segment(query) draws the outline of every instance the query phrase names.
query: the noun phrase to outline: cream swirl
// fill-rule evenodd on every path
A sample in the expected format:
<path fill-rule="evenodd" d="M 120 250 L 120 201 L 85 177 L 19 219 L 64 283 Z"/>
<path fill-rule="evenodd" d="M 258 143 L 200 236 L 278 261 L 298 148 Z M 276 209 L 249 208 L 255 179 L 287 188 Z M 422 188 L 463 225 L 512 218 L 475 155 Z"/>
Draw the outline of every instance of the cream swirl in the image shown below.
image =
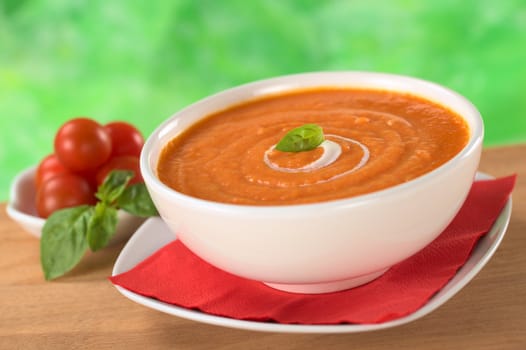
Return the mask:
<path fill-rule="evenodd" d="M 265 151 L 263 158 L 266 165 L 270 168 L 277 171 L 289 173 L 309 172 L 326 167 L 338 160 L 342 152 L 342 147 L 336 142 L 326 139 L 319 145 L 323 150 L 322 156 L 310 163 L 298 168 L 293 168 L 283 167 L 278 164 L 271 161 L 268 155 L 275 150 L 276 145 L 274 145 Z M 330 181 L 352 173 L 363 167 L 369 159 L 370 155 L 369 149 L 362 143 L 353 139 L 333 134 L 329 134 L 325 136 L 355 144 L 361 148 L 363 154 L 359 162 L 355 166 L 348 170 L 335 175 L 328 179 L 318 181 L 311 184 L 304 184 L 304 186 Z"/>

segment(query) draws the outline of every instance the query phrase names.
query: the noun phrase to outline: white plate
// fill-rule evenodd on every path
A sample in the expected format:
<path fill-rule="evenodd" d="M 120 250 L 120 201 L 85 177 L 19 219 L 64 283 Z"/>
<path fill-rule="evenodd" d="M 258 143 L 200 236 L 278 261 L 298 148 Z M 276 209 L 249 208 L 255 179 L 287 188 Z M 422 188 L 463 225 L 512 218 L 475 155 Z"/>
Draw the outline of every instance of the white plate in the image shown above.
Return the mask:
<path fill-rule="evenodd" d="M 285 324 L 240 320 L 212 315 L 199 311 L 183 308 L 140 295 L 116 285 L 117 290 L 128 298 L 144 306 L 166 313 L 195 321 L 227 327 L 259 331 L 294 333 L 346 333 L 370 331 L 388 328 L 404 324 L 418 319 L 433 311 L 450 299 L 467 284 L 479 272 L 492 256 L 501 242 L 507 229 L 511 213 L 512 202 L 510 198 L 488 234 L 480 239 L 469 259 L 450 281 L 422 307 L 410 315 L 390 321 L 378 324 L 307 325 Z M 142 225 L 131 238 L 121 252 L 114 266 L 112 276 L 128 271 L 159 249 L 175 239 L 174 235 L 160 218 L 150 218 Z M 476 179 L 487 179 L 491 176 L 478 173 Z"/>

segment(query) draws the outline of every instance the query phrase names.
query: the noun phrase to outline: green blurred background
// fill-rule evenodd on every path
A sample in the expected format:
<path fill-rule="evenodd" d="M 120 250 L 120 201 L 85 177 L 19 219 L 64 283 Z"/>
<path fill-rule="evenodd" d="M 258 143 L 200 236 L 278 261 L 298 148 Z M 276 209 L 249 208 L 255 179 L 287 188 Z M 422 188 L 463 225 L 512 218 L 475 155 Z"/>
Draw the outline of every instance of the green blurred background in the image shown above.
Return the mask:
<path fill-rule="evenodd" d="M 316 0 L 272 1 L 226 0 L 222 1 L 160 0 L 145 1 L 65 0 L 0 0 L 0 200 L 7 200 L 9 182 L 18 171 L 34 164 L 51 151 L 54 133 L 63 122 L 77 115 L 89 116 L 99 121 L 124 120 L 135 123 L 146 136 L 162 121 L 178 109 L 214 92 L 250 81 L 290 73 L 325 70 L 369 70 L 405 74 L 434 81 L 456 90 L 473 101 L 483 115 L 486 126 L 486 146 L 526 141 L 526 0 L 451 0 L 429 1 L 405 0 L 377 1 L 320 1 Z"/>

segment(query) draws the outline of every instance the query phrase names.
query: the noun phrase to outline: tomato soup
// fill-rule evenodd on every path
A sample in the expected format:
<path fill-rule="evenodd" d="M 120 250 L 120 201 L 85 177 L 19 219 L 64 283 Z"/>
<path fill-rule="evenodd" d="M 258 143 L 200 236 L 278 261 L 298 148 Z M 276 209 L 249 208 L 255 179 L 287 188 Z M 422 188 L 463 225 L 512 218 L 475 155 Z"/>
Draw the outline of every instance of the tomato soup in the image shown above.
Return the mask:
<path fill-rule="evenodd" d="M 249 101 L 205 117 L 168 143 L 163 149 L 157 165 L 157 175 L 163 183 L 179 192 L 195 197 L 217 202 L 252 205 L 284 205 L 320 202 L 352 197 L 380 190 L 409 181 L 438 167 L 456 155 L 468 143 L 469 127 L 462 117 L 445 107 L 413 95 L 377 90 L 325 88 L 296 91 Z M 323 129 L 325 141 L 315 149 L 301 152 L 280 152 L 274 147 L 290 130 L 305 124 L 316 124 Z"/>

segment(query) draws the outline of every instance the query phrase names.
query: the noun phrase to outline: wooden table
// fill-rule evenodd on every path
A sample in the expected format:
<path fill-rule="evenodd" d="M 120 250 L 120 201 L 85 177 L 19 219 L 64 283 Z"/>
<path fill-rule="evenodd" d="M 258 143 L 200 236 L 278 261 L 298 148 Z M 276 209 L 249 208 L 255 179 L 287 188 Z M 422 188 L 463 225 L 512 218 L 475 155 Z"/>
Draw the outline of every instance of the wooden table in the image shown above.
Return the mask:
<path fill-rule="evenodd" d="M 405 325 L 385 330 L 365 333 L 328 335 L 310 334 L 279 334 L 252 332 L 197 323 L 155 311 L 136 304 L 122 296 L 107 279 L 123 244 L 115 245 L 95 254 L 87 255 L 76 269 L 65 277 L 52 282 L 44 282 L 39 263 L 39 241 L 23 231 L 5 215 L 5 204 L 0 206 L 0 349 L 103 349 L 107 348 L 146 349 L 174 348 L 209 349 L 345 349 L 351 348 L 370 349 L 526 349 L 526 145 L 485 149 L 480 169 L 497 177 L 515 173 L 519 174 L 517 186 L 513 194 L 513 212 L 508 231 L 502 244 L 492 259 L 473 281 L 442 307 L 423 318 Z"/>

